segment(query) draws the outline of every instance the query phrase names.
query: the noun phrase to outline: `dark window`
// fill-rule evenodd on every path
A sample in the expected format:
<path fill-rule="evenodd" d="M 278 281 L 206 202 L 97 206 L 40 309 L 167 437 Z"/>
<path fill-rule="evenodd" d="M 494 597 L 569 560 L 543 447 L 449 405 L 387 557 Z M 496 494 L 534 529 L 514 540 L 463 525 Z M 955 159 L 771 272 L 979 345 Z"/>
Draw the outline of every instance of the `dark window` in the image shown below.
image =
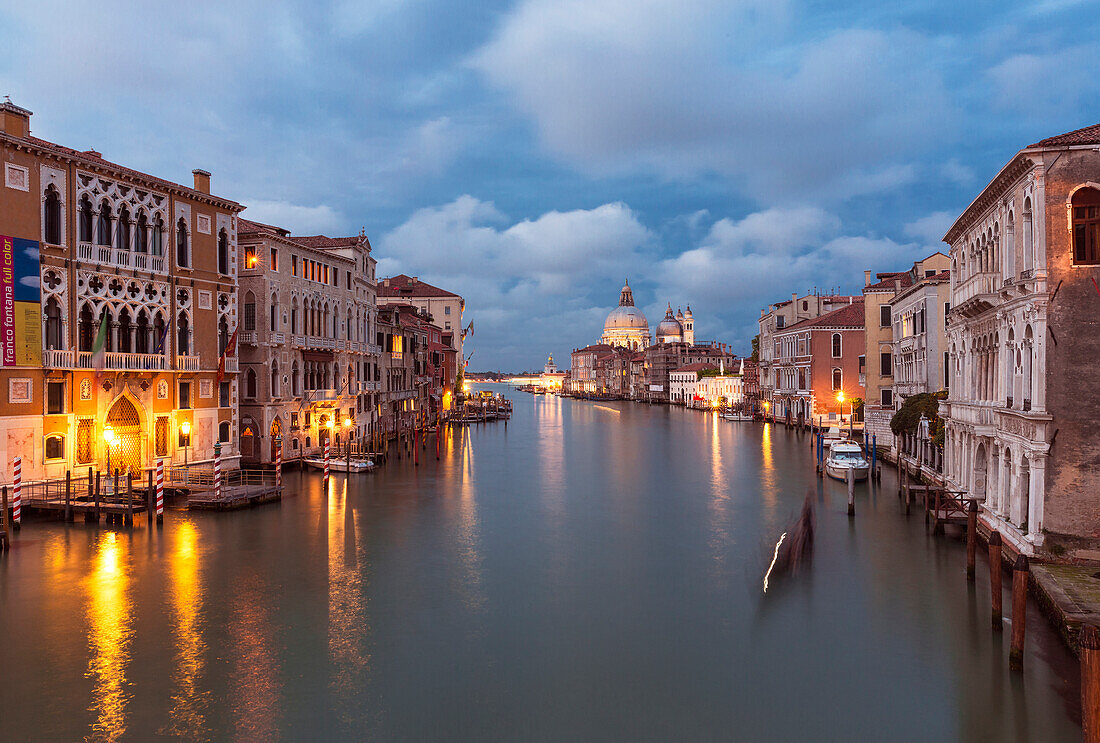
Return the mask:
<path fill-rule="evenodd" d="M 93 212 L 91 203 L 86 196 L 81 199 L 79 211 L 79 241 L 88 243 L 92 241 L 93 231 Z"/>
<path fill-rule="evenodd" d="M 44 238 L 46 243 L 57 245 L 62 242 L 61 231 L 61 204 L 59 194 L 52 184 L 47 190 L 44 207 Z"/>
<path fill-rule="evenodd" d="M 893 403 L 892 390 L 890 389 L 881 389 L 881 405 L 884 407 L 892 407 Z"/>
<path fill-rule="evenodd" d="M 776 319 L 776 325 L 777 329 L 781 329 L 785 327 L 785 318 L 782 316 L 778 316 Z"/>
<path fill-rule="evenodd" d="M 181 313 L 177 322 L 177 353 L 181 355 L 189 355 L 189 322 L 187 316 Z"/>
<path fill-rule="evenodd" d="M 246 374 L 246 383 L 245 396 L 249 398 L 255 398 L 257 393 L 257 377 L 255 372 L 253 369 L 249 369 Z"/>
<path fill-rule="evenodd" d="M 270 270 L 278 272 L 278 250 L 275 248 L 270 248 Z"/>
<path fill-rule="evenodd" d="M 181 217 L 177 224 L 176 245 L 176 260 L 177 266 L 184 267 L 189 267 L 188 237 L 185 220 Z"/>
<path fill-rule="evenodd" d="M 224 381 L 219 384 L 219 407 L 231 407 L 231 382 Z"/>
<path fill-rule="evenodd" d="M 891 305 L 880 305 L 880 327 L 889 327 L 891 324 Z"/>
<path fill-rule="evenodd" d="M 45 459 L 61 459 L 65 457 L 64 448 L 64 438 L 60 436 L 48 436 L 45 442 Z"/>
<path fill-rule="evenodd" d="M 62 326 L 60 305 L 55 298 L 51 297 L 46 303 L 45 312 L 46 333 L 45 337 L 46 349 L 57 350 L 62 348 Z"/>
<path fill-rule="evenodd" d="M 65 413 L 65 383 L 62 381 L 48 381 L 46 384 L 47 414 L 61 414 Z"/>
<path fill-rule="evenodd" d="M 227 420 L 219 424 L 219 442 L 225 443 L 230 440 L 230 424 Z"/>
<path fill-rule="evenodd" d="M 832 388 L 835 392 L 842 388 L 842 370 L 838 368 L 833 369 L 832 376 Z"/>
<path fill-rule="evenodd" d="M 832 357 L 837 358 L 841 357 L 842 353 L 842 348 L 841 335 L 835 332 L 832 336 Z"/>
<path fill-rule="evenodd" d="M 104 201 L 100 209 L 97 227 L 97 235 L 96 242 L 100 245 L 110 245 L 112 217 L 108 203 Z"/>
<path fill-rule="evenodd" d="M 221 274 L 229 274 L 229 261 L 228 257 L 229 251 L 227 232 L 224 229 L 219 232 L 218 243 L 218 272 Z"/>
<path fill-rule="evenodd" d="M 191 409 L 191 383 L 188 381 L 180 381 L 178 387 L 178 409 Z"/>
<path fill-rule="evenodd" d="M 882 352 L 880 355 L 880 374 L 883 376 L 888 376 L 892 375 L 892 354 L 889 352 Z"/>
<path fill-rule="evenodd" d="M 944 352 L 943 357 L 944 381 L 944 388 L 949 390 L 950 384 L 950 359 L 949 352 Z"/>
<path fill-rule="evenodd" d="M 938 272 L 932 269 L 926 269 L 925 272 L 925 277 L 931 277 L 935 275 Z"/>
<path fill-rule="evenodd" d="M 1092 188 L 1082 188 L 1075 193 L 1072 200 L 1073 222 L 1073 260 L 1076 265 L 1093 265 L 1100 264 L 1100 192 Z"/>

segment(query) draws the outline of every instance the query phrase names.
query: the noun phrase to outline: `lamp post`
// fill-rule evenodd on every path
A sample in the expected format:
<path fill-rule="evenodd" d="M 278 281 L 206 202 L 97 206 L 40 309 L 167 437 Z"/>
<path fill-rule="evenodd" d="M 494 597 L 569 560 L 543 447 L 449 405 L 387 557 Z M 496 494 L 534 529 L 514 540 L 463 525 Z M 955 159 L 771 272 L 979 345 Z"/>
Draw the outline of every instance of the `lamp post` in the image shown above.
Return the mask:
<path fill-rule="evenodd" d="M 853 434 L 854 404 L 854 400 L 850 400 L 849 433 L 850 438 Z M 837 400 L 840 406 L 841 419 L 843 415 L 843 404 L 845 400 L 845 396 L 842 390 L 837 392 Z"/>
<path fill-rule="evenodd" d="M 346 443 L 346 472 L 350 475 L 350 460 L 351 434 L 350 430 L 353 423 L 350 417 L 344 418 L 344 424 Z"/>
<path fill-rule="evenodd" d="M 186 420 L 181 423 L 180 430 L 185 438 L 185 469 L 188 469 L 188 453 L 190 443 L 191 422 Z"/>
<path fill-rule="evenodd" d="M 109 488 L 112 481 L 111 452 L 111 447 L 118 441 L 117 436 L 111 426 L 105 426 L 103 434 L 104 440 L 107 444 L 107 468 L 108 472 L 107 481 Z"/>

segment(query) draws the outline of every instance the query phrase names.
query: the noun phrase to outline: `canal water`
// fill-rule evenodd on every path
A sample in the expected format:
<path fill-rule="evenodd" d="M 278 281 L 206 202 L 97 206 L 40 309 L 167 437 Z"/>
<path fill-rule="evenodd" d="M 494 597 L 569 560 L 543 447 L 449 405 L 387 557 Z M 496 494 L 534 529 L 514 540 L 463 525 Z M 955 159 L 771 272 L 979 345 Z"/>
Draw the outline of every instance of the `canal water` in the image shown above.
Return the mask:
<path fill-rule="evenodd" d="M 808 436 L 756 423 L 722 422 L 710 414 L 668 407 L 575 401 L 506 391 L 516 401 L 513 419 L 445 434 L 437 462 L 433 437 L 415 462 L 396 458 L 373 475 L 335 476 L 326 494 L 319 474 L 288 472 L 283 502 L 236 514 L 169 512 L 162 530 L 28 522 L 0 566 L 0 741 L 136 740 L 625 741 L 1070 741 L 1080 739 L 1077 667 L 1031 603 L 1025 671 L 1008 672 L 1008 636 L 991 633 L 987 565 L 980 560 L 977 585 L 965 583 L 963 542 L 929 535 L 918 511 L 906 518 L 889 469 L 878 486 L 858 485 L 856 518 L 847 518 L 845 485 L 815 479 Z M 809 492 L 816 506 L 818 531 L 812 568 L 797 577 L 761 584 L 776 543 Z"/>

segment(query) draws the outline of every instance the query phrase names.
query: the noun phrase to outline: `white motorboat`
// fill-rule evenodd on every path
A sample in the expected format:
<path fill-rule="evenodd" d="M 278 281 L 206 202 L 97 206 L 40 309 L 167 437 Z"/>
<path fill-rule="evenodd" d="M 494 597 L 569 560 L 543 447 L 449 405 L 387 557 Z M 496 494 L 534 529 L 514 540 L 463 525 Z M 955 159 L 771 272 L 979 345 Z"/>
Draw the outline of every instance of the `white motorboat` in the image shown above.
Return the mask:
<path fill-rule="evenodd" d="M 373 471 L 377 466 L 372 459 L 352 458 L 350 461 L 345 458 L 330 457 L 329 462 L 329 472 L 360 473 Z M 312 457 L 303 459 L 305 464 L 315 469 L 324 470 L 324 459 L 321 457 Z"/>
<path fill-rule="evenodd" d="M 721 419 L 729 421 L 752 421 L 754 417 L 750 414 L 731 412 L 720 413 Z"/>
<path fill-rule="evenodd" d="M 850 470 L 855 480 L 867 480 L 870 468 L 870 464 L 865 457 L 859 444 L 850 440 L 840 440 L 832 443 L 829 448 L 829 453 L 825 463 L 825 471 L 830 477 L 842 481 L 846 481 Z"/>

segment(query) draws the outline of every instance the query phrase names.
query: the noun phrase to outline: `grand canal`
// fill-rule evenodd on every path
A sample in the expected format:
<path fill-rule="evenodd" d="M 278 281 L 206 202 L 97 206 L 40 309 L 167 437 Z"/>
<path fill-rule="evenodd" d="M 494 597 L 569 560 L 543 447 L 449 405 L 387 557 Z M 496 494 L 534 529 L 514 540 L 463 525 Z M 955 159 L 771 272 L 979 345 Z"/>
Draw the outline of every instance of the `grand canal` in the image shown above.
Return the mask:
<path fill-rule="evenodd" d="M 1072 741 L 1080 738 L 1075 664 L 1031 604 L 1024 673 L 1009 674 L 1007 637 L 989 631 L 988 567 L 980 561 L 977 586 L 966 585 L 962 542 L 928 535 L 918 512 L 905 518 L 889 471 L 878 487 L 859 486 L 856 518 L 847 518 L 844 485 L 815 479 L 806 436 L 755 423 L 726 423 L 699 412 L 624 403 L 591 403 L 513 392 L 514 419 L 447 434 L 436 462 L 433 439 L 416 466 L 406 457 L 371 475 L 335 476 L 326 494 L 318 475 L 287 472 L 284 502 L 231 515 L 170 511 L 161 530 L 30 523 L 0 562 L 0 741 L 140 740 L 663 741 Z M 817 544 L 811 572 L 761 588 L 761 579 L 776 541 L 810 490 L 817 508 Z"/>

